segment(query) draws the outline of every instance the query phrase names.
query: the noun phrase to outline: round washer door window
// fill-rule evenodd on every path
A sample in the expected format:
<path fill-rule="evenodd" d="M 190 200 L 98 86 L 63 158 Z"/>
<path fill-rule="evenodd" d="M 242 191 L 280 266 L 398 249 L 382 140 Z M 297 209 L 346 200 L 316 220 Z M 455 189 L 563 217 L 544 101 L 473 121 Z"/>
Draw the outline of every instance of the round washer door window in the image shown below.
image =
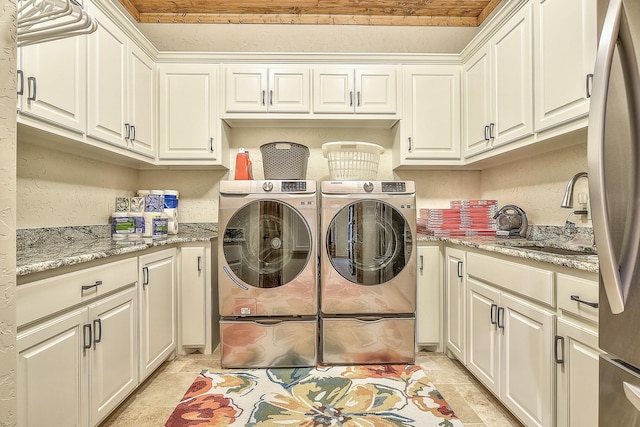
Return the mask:
<path fill-rule="evenodd" d="M 354 283 L 364 285 L 376 285 L 384 283 L 396 277 L 406 266 L 411 256 L 413 236 L 408 223 L 402 214 L 392 206 L 382 201 L 366 200 L 353 203 L 340 210 L 332 220 L 327 231 L 326 250 L 330 261 L 334 269 L 344 278 Z"/>
<path fill-rule="evenodd" d="M 272 288 L 282 286 L 297 277 L 308 264 L 311 254 L 311 236 L 309 228 L 304 218 L 290 206 L 282 202 L 271 200 L 261 200 L 248 204 L 237 211 L 230 219 L 224 232 L 223 253 L 228 266 L 244 284 L 260 288 Z"/>

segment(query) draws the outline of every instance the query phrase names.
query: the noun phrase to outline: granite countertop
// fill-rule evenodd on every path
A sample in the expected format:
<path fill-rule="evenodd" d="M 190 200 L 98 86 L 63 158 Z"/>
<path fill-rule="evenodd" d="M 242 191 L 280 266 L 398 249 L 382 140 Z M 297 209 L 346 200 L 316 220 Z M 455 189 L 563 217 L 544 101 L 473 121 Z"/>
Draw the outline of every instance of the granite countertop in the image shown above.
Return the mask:
<path fill-rule="evenodd" d="M 206 242 L 218 236 L 217 224 L 211 223 L 192 223 L 190 224 L 180 224 L 178 235 L 170 235 L 165 239 L 160 240 L 146 239 L 130 242 L 112 240 L 110 232 L 110 227 L 102 225 L 29 229 L 22 229 L 17 231 L 16 260 L 16 275 L 20 276 L 49 270 L 64 266 L 68 266 L 117 255 L 131 253 L 158 246 L 192 242 Z"/>
<path fill-rule="evenodd" d="M 452 244 L 473 248 L 520 258 L 528 259 L 595 273 L 599 272 L 599 264 L 596 249 L 593 243 L 592 234 L 587 233 L 583 235 L 572 235 L 568 236 L 562 233 L 561 228 L 557 227 L 561 230 L 546 229 L 542 231 L 536 230 L 526 238 L 472 237 L 440 237 L 428 236 L 419 234 L 417 238 L 418 244 L 422 242 L 437 242 L 442 241 Z M 563 255 L 522 248 L 530 245 L 542 246 L 581 251 L 585 251 L 585 255 Z"/>

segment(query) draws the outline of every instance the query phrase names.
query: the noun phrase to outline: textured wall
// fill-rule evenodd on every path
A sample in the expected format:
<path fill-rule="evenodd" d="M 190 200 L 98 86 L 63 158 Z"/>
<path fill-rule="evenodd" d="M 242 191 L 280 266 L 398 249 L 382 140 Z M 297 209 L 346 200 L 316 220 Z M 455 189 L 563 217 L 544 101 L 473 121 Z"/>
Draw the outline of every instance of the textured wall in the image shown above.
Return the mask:
<path fill-rule="evenodd" d="M 118 166 L 39 147 L 21 139 L 18 149 L 17 172 L 18 199 L 17 203 L 18 215 L 18 228 L 30 228 L 34 227 L 106 224 L 115 206 L 115 197 L 119 195 L 133 195 L 133 191 L 137 188 L 138 170 Z"/>
<path fill-rule="evenodd" d="M 0 154 L 0 214 L 0 426 L 12 426 L 17 424 L 16 375 L 17 354 L 16 349 L 15 265 L 16 255 L 15 237 L 16 221 L 16 65 L 15 19 L 16 0 L 0 1 Z"/>
<path fill-rule="evenodd" d="M 498 198 L 500 205 L 514 204 L 522 208 L 527 214 L 530 223 L 534 224 L 555 225 L 564 225 L 567 217 L 571 210 L 559 207 L 561 202 L 567 182 L 576 172 L 587 171 L 587 151 L 586 143 L 537 156 L 524 160 L 484 170 L 481 175 L 481 194 L 483 198 Z M 582 178 L 576 184 L 574 202 L 574 208 L 578 208 L 577 195 L 580 192 L 588 193 L 588 184 L 586 179 Z M 575 215 L 570 220 L 580 226 L 592 226 L 590 221 L 581 221 Z"/>

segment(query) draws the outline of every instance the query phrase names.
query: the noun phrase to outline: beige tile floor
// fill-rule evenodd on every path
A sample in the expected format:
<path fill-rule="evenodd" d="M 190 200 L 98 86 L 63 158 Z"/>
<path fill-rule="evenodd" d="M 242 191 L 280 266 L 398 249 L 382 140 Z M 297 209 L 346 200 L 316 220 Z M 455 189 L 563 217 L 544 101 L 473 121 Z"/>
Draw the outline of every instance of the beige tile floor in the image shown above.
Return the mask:
<path fill-rule="evenodd" d="M 127 399 L 102 423 L 100 427 L 116 427 L 125 426 L 148 427 L 163 426 L 169 416 L 197 375 L 202 369 L 220 370 L 219 354 L 216 350 L 212 355 L 193 354 L 179 357 L 171 361 L 166 362 L 141 385 L 136 392 Z M 519 427 L 523 426 L 507 410 L 456 361 L 448 358 L 442 353 L 420 352 L 416 354 L 416 361 L 425 371 L 430 380 L 440 392 L 466 427 Z"/>

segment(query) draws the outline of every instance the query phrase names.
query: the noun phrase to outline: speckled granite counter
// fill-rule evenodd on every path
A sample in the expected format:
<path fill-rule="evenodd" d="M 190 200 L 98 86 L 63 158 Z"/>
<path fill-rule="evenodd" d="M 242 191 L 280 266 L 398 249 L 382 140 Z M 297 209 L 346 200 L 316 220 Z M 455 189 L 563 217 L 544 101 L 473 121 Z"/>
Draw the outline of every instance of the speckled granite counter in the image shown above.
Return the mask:
<path fill-rule="evenodd" d="M 189 224 L 180 224 L 178 235 L 171 235 L 166 239 L 159 240 L 145 239 L 134 242 L 128 242 L 114 241 L 111 237 L 109 226 L 105 225 L 76 227 L 65 227 L 30 229 L 20 229 L 17 233 L 16 262 L 16 275 L 19 276 L 82 263 L 117 255 L 135 252 L 158 246 L 192 242 L 205 242 L 217 237 L 218 233 L 217 224 L 213 223 L 193 223 Z"/>
<path fill-rule="evenodd" d="M 581 250 L 590 250 L 595 252 L 595 248 L 590 244 L 592 238 L 587 234 L 585 239 L 575 239 L 575 236 L 567 237 L 560 233 L 541 233 L 537 230 L 530 234 L 528 239 L 520 238 L 468 237 L 437 237 L 422 235 L 417 236 L 418 245 L 430 242 L 443 242 L 473 248 L 520 258 L 543 262 L 595 273 L 599 271 L 598 255 L 562 255 L 527 249 L 520 247 L 532 244 L 566 249 Z"/>

